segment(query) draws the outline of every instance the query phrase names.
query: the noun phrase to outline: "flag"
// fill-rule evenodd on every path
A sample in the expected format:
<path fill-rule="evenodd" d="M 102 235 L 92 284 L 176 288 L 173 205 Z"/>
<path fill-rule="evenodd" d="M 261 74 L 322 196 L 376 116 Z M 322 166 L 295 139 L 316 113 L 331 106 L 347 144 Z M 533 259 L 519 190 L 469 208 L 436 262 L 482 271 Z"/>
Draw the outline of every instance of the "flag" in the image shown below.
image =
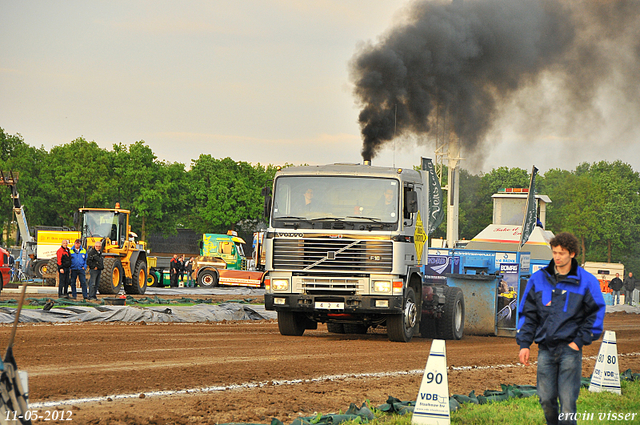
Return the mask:
<path fill-rule="evenodd" d="M 429 158 L 422 158 L 422 165 L 421 170 L 429 172 L 429 179 L 428 198 L 429 204 L 428 208 L 429 212 L 427 219 L 426 233 L 429 235 L 439 226 L 443 219 L 445 210 L 444 210 L 442 201 L 443 197 L 441 186 L 436 173 L 432 160 Z"/>
<path fill-rule="evenodd" d="M 527 242 L 537 222 L 537 206 L 535 200 L 535 177 L 538 170 L 535 166 L 533 166 L 525 211 L 525 215 L 523 221 L 521 237 L 519 245 L 519 250 Z"/>

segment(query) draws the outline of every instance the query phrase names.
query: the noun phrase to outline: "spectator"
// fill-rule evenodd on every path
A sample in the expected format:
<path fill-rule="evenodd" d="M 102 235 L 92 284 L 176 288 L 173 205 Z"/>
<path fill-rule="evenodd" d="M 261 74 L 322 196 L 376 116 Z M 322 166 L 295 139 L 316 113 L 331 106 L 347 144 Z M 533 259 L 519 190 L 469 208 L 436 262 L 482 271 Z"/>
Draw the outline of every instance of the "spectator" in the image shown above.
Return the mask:
<path fill-rule="evenodd" d="M 70 279 L 70 275 L 71 261 L 70 252 L 68 246 L 68 240 L 63 240 L 60 247 L 57 252 L 57 261 L 59 281 L 58 290 L 58 294 L 59 298 L 68 298 L 68 287 Z"/>
<path fill-rule="evenodd" d="M 632 305 L 633 294 L 636 284 L 635 285 L 635 280 L 633 277 L 633 273 L 629 272 L 627 278 L 626 276 L 623 283 L 625 290 L 625 303 L 629 305 Z"/>
<path fill-rule="evenodd" d="M 194 257 L 190 257 L 190 258 L 185 264 L 185 269 L 187 276 L 187 286 L 191 287 L 195 286 L 192 279 Z"/>
<path fill-rule="evenodd" d="M 178 278 L 179 268 L 180 270 L 179 262 L 177 254 L 174 254 L 170 262 L 170 287 L 174 288 L 179 286 L 178 285 Z"/>
<path fill-rule="evenodd" d="M 86 281 L 87 257 L 87 252 L 82 246 L 82 242 L 80 239 L 76 239 L 73 247 L 69 250 L 71 258 L 71 277 L 70 281 L 72 292 L 72 299 L 77 299 L 76 290 L 76 282 L 79 278 L 80 282 L 81 288 L 84 301 L 87 301 L 88 295 Z"/>
<path fill-rule="evenodd" d="M 620 295 L 621 289 L 623 286 L 623 282 L 619 277 L 619 273 L 616 273 L 616 276 L 610 281 L 608 286 L 612 291 L 613 304 L 614 306 L 618 304 L 620 304 Z"/>
<path fill-rule="evenodd" d="M 559 424 L 559 413 L 573 414 L 577 413 L 577 400 L 580 392 L 582 371 L 582 346 L 590 344 L 601 336 L 603 329 L 603 322 L 606 308 L 599 282 L 596 277 L 579 267 L 575 257 L 578 251 L 578 240 L 574 235 L 567 233 L 559 233 L 550 242 L 553 257 L 548 266 L 535 272 L 528 281 L 519 307 L 520 313 L 517 329 L 516 341 L 520 347 L 519 360 L 525 366 L 529 365 L 530 345 L 534 342 L 538 343 L 537 391 L 547 424 Z M 575 424 L 576 420 L 563 422 Z"/>
<path fill-rule="evenodd" d="M 104 268 L 104 260 L 102 254 L 102 243 L 99 239 L 89 251 L 87 259 L 87 266 L 89 269 L 90 274 L 88 299 L 97 301 L 97 291 L 102 271 Z"/>
<path fill-rule="evenodd" d="M 179 258 L 178 263 L 179 261 L 179 270 L 180 282 L 183 282 L 184 280 L 185 266 L 185 256 L 183 255 L 182 254 Z"/>

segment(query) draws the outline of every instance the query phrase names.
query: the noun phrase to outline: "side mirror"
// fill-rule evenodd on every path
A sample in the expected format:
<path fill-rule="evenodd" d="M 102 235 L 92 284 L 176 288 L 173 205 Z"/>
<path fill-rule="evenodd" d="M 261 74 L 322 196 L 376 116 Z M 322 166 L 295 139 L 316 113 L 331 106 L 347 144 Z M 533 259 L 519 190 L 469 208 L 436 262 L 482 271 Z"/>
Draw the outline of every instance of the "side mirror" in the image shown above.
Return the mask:
<path fill-rule="evenodd" d="M 266 195 L 264 201 L 264 209 L 263 213 L 264 217 L 268 220 L 270 216 L 270 214 L 272 203 L 272 199 L 270 195 Z"/>
<path fill-rule="evenodd" d="M 412 190 L 406 192 L 405 201 L 405 208 L 406 212 L 410 214 L 418 211 L 418 196 L 416 191 Z"/>

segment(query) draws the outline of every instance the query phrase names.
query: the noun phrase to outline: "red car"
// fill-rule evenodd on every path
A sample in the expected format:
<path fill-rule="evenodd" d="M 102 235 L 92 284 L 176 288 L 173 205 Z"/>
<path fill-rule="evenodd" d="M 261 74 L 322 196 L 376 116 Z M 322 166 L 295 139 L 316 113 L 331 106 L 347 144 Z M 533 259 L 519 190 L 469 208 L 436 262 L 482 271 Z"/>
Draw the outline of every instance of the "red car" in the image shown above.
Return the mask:
<path fill-rule="evenodd" d="M 9 283 L 11 274 L 11 268 L 9 265 L 9 255 L 10 255 L 8 251 L 0 247 L 0 292 L 5 284 Z"/>

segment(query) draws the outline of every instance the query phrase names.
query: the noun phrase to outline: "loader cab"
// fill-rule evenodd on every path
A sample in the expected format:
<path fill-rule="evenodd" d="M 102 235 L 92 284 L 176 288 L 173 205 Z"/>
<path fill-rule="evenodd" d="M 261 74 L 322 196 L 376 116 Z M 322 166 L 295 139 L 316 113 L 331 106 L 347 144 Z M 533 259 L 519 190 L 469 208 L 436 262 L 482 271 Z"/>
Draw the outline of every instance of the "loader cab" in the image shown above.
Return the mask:
<path fill-rule="evenodd" d="M 107 239 L 110 247 L 115 247 L 122 248 L 127 240 L 129 226 L 128 221 L 129 211 L 116 209 L 112 210 L 85 209 L 81 211 L 83 215 L 82 234 L 83 239 L 87 240 L 87 243 L 90 247 L 96 240 Z M 109 247 L 105 246 L 105 249 Z"/>

